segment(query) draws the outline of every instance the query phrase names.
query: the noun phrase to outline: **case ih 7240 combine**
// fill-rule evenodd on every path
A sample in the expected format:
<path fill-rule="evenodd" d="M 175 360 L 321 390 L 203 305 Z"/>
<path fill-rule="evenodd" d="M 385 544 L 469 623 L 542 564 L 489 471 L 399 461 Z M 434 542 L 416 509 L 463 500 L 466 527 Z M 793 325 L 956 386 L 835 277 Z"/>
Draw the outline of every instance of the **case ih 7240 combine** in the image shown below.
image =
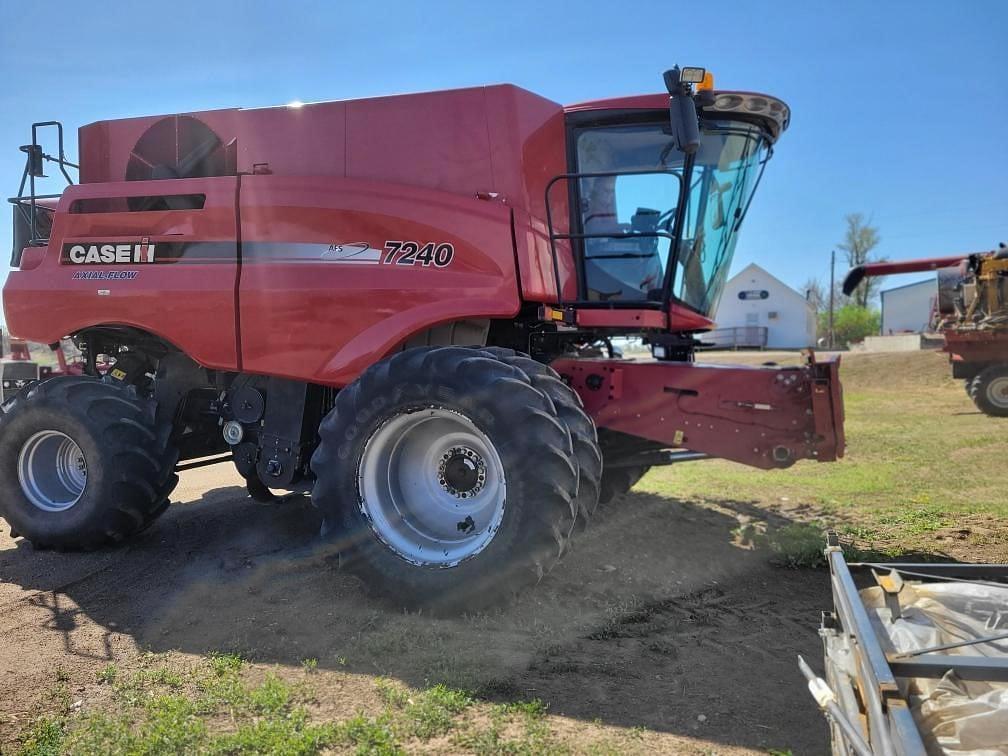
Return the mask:
<path fill-rule="evenodd" d="M 56 196 L 37 196 L 34 180 L 51 161 L 69 178 L 59 124 L 36 124 L 15 212 L 17 240 L 3 305 L 13 334 L 48 344 L 69 336 L 85 356 L 85 375 L 43 381 L 6 404 L 0 427 L 0 508 L 14 531 L 40 547 L 89 548 L 120 541 L 148 526 L 166 507 L 180 467 L 232 459 L 255 497 L 274 489 L 309 491 L 346 562 L 383 590 L 413 604 L 479 605 L 546 572 L 563 551 L 576 523 L 590 517 L 600 500 L 626 489 L 651 465 L 715 455 L 762 468 L 786 467 L 802 457 L 833 461 L 843 450 L 840 392 L 835 362 L 784 368 L 694 365 L 692 335 L 709 329 L 743 217 L 772 147 L 789 122 L 789 108 L 770 96 L 713 90 L 702 69 L 672 69 L 665 77 L 668 93 L 562 106 L 510 85 L 340 102 L 104 121 L 79 130 L 79 181 Z M 643 334 L 656 360 L 615 360 L 610 339 Z M 43 131 L 60 139 L 57 155 L 46 155 L 36 136 Z"/>

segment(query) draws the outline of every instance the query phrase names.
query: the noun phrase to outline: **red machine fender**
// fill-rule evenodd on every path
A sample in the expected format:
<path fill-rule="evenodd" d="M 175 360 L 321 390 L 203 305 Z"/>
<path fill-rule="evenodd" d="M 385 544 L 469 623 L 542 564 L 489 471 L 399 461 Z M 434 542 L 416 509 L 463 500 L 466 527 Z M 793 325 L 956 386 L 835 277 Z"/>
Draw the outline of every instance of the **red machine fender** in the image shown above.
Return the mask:
<path fill-rule="evenodd" d="M 843 411 L 838 358 L 817 362 L 810 352 L 804 365 L 792 367 L 721 365 L 648 361 L 562 359 L 551 364 L 578 393 L 597 426 L 644 438 L 671 447 L 691 450 L 765 469 L 788 467 L 800 458 L 834 461 L 844 454 Z"/>

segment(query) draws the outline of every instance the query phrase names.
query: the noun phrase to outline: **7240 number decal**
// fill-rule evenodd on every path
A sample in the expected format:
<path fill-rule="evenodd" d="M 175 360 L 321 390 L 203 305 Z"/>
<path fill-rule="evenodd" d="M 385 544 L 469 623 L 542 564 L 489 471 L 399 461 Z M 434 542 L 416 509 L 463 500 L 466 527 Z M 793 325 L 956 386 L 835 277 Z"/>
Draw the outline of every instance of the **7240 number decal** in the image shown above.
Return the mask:
<path fill-rule="evenodd" d="M 385 242 L 384 248 L 386 251 L 382 259 L 382 264 L 434 266 L 439 268 L 448 266 L 452 262 L 454 255 L 454 248 L 452 244 L 429 242 L 422 245 L 413 241 L 390 241 Z"/>

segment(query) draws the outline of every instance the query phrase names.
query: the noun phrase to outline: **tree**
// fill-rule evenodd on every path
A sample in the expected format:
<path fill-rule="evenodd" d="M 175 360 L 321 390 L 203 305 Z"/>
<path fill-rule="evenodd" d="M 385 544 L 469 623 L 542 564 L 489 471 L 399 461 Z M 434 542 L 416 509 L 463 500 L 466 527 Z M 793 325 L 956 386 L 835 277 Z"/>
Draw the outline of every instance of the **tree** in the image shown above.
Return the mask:
<path fill-rule="evenodd" d="M 815 278 L 808 278 L 801 290 L 805 295 L 806 299 L 813 305 L 817 314 L 828 308 L 829 304 L 828 295 L 821 281 Z"/>
<path fill-rule="evenodd" d="M 806 281 L 801 290 L 805 295 L 806 299 L 813 307 L 816 315 L 817 331 L 817 338 L 828 337 L 828 321 L 829 295 L 827 287 L 818 279 L 809 277 Z M 827 317 L 823 318 L 824 313 Z"/>
<path fill-rule="evenodd" d="M 836 345 L 840 346 L 862 341 L 866 336 L 879 334 L 881 326 L 881 316 L 878 311 L 859 306 L 853 303 L 849 303 L 836 310 L 834 317 L 834 328 Z M 825 333 L 828 328 L 829 314 L 827 310 L 819 315 L 819 325 L 821 333 Z"/>
<path fill-rule="evenodd" d="M 837 246 L 846 254 L 848 265 L 851 268 L 871 262 L 883 262 L 886 258 L 872 258 L 871 254 L 880 241 L 878 229 L 865 220 L 861 213 L 853 213 L 846 216 L 845 221 L 847 226 L 843 243 Z M 877 292 L 882 279 L 878 278 L 867 277 L 853 293 L 851 299 L 856 305 L 862 308 L 867 308 Z"/>

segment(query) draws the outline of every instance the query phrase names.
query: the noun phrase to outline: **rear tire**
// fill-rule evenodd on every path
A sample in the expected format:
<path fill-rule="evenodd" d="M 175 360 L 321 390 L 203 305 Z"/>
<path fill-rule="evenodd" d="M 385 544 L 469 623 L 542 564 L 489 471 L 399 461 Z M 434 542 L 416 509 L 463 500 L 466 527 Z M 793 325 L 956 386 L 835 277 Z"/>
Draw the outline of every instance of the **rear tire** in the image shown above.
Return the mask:
<path fill-rule="evenodd" d="M 978 409 L 989 416 L 1004 417 L 1008 416 L 1008 365 L 992 365 L 980 372 L 970 385 L 970 395 Z"/>
<path fill-rule="evenodd" d="M 168 497 L 178 480 L 174 470 L 179 454 L 170 443 L 171 425 L 161 426 L 155 421 L 155 402 L 138 397 L 134 389 L 89 377 L 67 376 L 45 380 L 6 405 L 0 423 L 0 511 L 14 530 L 40 548 L 88 550 L 118 542 L 147 528 L 168 507 Z"/>
<path fill-rule="evenodd" d="M 577 471 L 572 463 L 571 436 L 549 397 L 534 387 L 523 371 L 466 347 L 421 348 L 402 352 L 372 366 L 338 394 L 335 407 L 320 424 L 320 443 L 310 463 L 317 479 L 311 497 L 325 518 L 323 532 L 334 537 L 348 566 L 371 586 L 407 606 L 449 611 L 483 608 L 542 578 L 564 553 L 576 516 Z"/>

